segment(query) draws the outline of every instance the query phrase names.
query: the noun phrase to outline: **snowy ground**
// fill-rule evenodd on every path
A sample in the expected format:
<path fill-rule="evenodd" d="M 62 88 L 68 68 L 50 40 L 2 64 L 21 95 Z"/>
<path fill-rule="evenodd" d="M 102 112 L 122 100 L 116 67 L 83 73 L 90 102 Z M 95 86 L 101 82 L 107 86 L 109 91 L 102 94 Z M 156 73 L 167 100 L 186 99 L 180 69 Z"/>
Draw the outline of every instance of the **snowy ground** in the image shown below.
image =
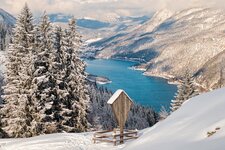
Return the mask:
<path fill-rule="evenodd" d="M 182 107 L 170 116 L 165 120 L 155 125 L 154 127 L 147 129 L 141 137 L 135 141 L 127 145 L 124 149 L 127 150 L 224 150 L 225 148 L 225 88 L 223 88 L 209 93 L 203 94 L 187 101 Z M 210 138 L 207 134 L 211 134 Z"/>
<path fill-rule="evenodd" d="M 58 134 L 46 135 L 25 139 L 12 139 L 0 140 L 0 150 L 103 150 L 107 149 L 108 150 L 112 150 L 119 149 L 123 147 L 123 145 L 117 146 L 116 147 L 111 144 L 102 143 L 100 144 L 93 144 L 92 139 L 91 141 L 93 133 L 72 134 L 68 134 L 64 133 L 66 134 Z"/>

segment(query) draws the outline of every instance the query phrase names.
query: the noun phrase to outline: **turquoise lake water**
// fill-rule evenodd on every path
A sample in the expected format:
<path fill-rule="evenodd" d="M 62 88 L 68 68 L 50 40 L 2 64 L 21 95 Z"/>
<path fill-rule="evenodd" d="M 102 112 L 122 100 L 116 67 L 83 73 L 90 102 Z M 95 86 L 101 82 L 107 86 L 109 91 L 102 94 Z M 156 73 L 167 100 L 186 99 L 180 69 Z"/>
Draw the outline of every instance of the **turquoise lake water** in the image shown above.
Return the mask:
<path fill-rule="evenodd" d="M 102 76 L 109 78 L 112 82 L 112 83 L 104 85 L 100 85 L 98 86 L 103 86 L 108 88 L 109 89 L 114 92 L 118 89 L 122 89 L 126 91 L 131 98 L 136 102 L 145 106 L 149 106 L 153 108 L 157 111 L 159 111 L 161 107 L 161 106 L 165 106 L 168 110 L 169 109 L 170 103 L 174 96 L 177 90 L 177 86 L 176 85 L 172 85 L 167 83 L 167 80 L 161 78 L 151 77 L 146 76 L 142 75 L 143 72 L 130 69 L 128 68 L 136 64 L 135 62 L 115 60 L 109 60 L 97 59 L 95 60 L 85 60 L 87 64 L 87 66 L 86 71 L 91 74 L 95 75 Z"/>

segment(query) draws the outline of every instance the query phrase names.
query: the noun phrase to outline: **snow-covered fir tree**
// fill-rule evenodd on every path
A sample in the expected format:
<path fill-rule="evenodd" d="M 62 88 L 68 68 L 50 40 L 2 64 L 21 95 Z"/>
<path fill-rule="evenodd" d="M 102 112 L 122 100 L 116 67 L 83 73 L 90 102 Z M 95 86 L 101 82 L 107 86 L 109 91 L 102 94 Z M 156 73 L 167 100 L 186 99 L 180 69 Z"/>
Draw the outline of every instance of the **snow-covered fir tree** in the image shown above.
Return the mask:
<path fill-rule="evenodd" d="M 173 112 L 177 110 L 185 101 L 199 94 L 198 93 L 196 86 L 194 84 L 193 76 L 188 72 L 190 71 L 186 71 L 184 76 L 182 80 L 180 85 L 178 87 L 178 91 L 175 97 L 175 100 L 172 100 L 171 105 L 171 111 Z"/>
<path fill-rule="evenodd" d="M 166 119 L 169 115 L 170 114 L 168 110 L 163 106 L 162 106 L 159 113 L 160 120 L 162 120 Z"/>
<path fill-rule="evenodd" d="M 78 35 L 75 26 L 75 22 L 73 19 L 69 24 L 68 28 L 64 30 L 57 26 L 53 29 L 51 37 L 51 50 L 47 53 L 50 59 L 46 60 L 45 66 L 42 65 L 41 68 L 45 70 L 45 72 L 41 71 L 39 77 L 35 82 L 40 84 L 36 85 L 41 89 L 36 96 L 40 97 L 43 96 L 41 102 L 42 106 L 40 107 L 43 108 L 40 112 L 43 117 L 42 122 L 46 128 L 45 133 L 59 132 L 63 131 L 70 132 L 79 132 L 87 130 L 87 118 L 86 114 L 89 98 L 87 94 L 85 79 L 85 67 L 84 63 L 80 59 L 78 55 L 79 45 Z M 49 48 L 45 48 L 46 50 Z"/>
<path fill-rule="evenodd" d="M 56 86 L 51 67 L 52 60 L 51 59 L 53 55 L 52 46 L 52 30 L 53 32 L 52 26 L 46 13 L 45 12 L 41 18 L 39 25 L 35 28 L 35 50 L 33 53 L 32 72 L 33 70 L 32 91 L 32 100 L 36 103 L 36 107 L 38 115 L 34 116 L 34 119 L 39 123 L 37 129 L 36 127 L 36 132 L 39 134 L 44 133 L 48 133 L 57 132 L 56 128 L 53 128 L 55 122 L 53 122 L 49 113 L 48 114 L 49 109 L 53 103 L 55 96 L 53 90 L 54 87 Z"/>
<path fill-rule="evenodd" d="M 101 87 L 97 87 L 97 84 L 95 83 L 89 82 L 88 91 L 89 89 L 90 100 L 90 104 L 88 116 L 88 119 L 91 125 L 91 128 L 98 129 L 96 130 L 107 129 L 113 129 L 115 126 L 116 128 L 116 121 L 115 121 L 111 107 L 107 104 L 107 102 L 112 95 L 112 93 L 105 88 Z"/>
<path fill-rule="evenodd" d="M 79 57 L 80 37 L 76 29 L 75 19 L 71 19 L 67 29 L 63 30 L 59 27 L 52 28 L 52 26 L 46 14 L 43 15 L 38 26 L 36 28 L 32 23 L 32 15 L 26 4 L 17 22 L 13 39 L 9 52 L 9 61 L 7 65 L 7 69 L 6 85 L 4 88 L 4 104 L 1 110 L 3 129 L 7 132 L 10 137 L 25 137 L 37 135 L 44 133 L 64 132 L 77 132 L 86 131 L 88 123 L 87 118 L 87 109 L 89 98 L 86 85 L 85 64 Z"/>
<path fill-rule="evenodd" d="M 89 99 L 86 83 L 85 66 L 84 62 L 79 58 L 80 38 L 79 34 L 77 32 L 76 27 L 76 23 L 74 17 L 69 21 L 68 28 L 63 32 L 62 41 L 62 46 L 61 44 L 62 52 L 62 57 L 63 69 L 61 73 L 61 77 L 59 81 L 59 87 L 61 99 L 63 105 L 62 107 L 65 112 L 64 119 L 62 122 L 63 128 L 65 130 L 68 132 L 79 132 L 87 130 L 87 107 Z"/>
<path fill-rule="evenodd" d="M 4 104 L 1 110 L 2 123 L 3 129 L 10 137 L 26 137 L 33 136 L 32 128 L 32 124 L 35 124 L 32 117 L 35 112 L 34 104 L 31 98 L 31 92 L 32 70 L 31 72 L 32 53 L 34 46 L 34 34 L 33 32 L 34 26 L 32 22 L 33 21 L 33 17 L 31 12 L 27 5 L 25 5 L 20 14 L 17 20 L 16 26 L 15 26 L 13 39 L 8 52 L 8 60 L 6 76 L 6 84 L 4 88 Z"/>

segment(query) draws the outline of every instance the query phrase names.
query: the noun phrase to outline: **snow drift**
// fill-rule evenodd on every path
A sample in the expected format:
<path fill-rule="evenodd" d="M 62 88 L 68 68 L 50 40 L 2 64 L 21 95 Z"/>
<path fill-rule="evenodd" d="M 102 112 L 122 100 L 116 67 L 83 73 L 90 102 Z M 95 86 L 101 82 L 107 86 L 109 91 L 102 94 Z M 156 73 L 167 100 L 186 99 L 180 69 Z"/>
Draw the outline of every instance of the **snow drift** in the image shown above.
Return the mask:
<path fill-rule="evenodd" d="M 225 105 L 225 88 L 222 88 L 209 93 L 206 93 L 199 96 L 195 97 L 184 103 L 182 107 L 176 111 L 170 116 L 165 120 L 157 124 L 153 127 L 148 129 L 144 133 L 140 138 L 126 146 L 124 150 L 145 150 L 149 149 L 154 150 L 191 150 L 220 150 L 224 149 L 225 145 L 225 115 L 224 111 Z"/>

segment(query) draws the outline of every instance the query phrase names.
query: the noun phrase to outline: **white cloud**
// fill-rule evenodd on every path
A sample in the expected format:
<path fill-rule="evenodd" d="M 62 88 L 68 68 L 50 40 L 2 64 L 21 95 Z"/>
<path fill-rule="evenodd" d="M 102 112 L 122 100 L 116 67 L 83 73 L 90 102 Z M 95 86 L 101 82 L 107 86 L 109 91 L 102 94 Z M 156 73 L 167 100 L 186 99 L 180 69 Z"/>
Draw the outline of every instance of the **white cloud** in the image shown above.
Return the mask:
<path fill-rule="evenodd" d="M 50 13 L 56 13 L 60 12 L 75 15 L 75 17 L 90 17 L 95 18 L 106 19 L 109 17 L 116 17 L 117 15 L 128 16 L 132 15 L 133 16 L 149 14 L 151 12 L 161 9 L 165 8 L 169 9 L 176 10 L 182 9 L 190 7 L 218 7 L 225 8 L 224 0 L 0 0 L 0 7 L 15 15 L 15 14 L 19 14 L 18 13 L 23 6 L 26 1 L 29 6 L 35 14 L 41 13 L 45 10 Z"/>

